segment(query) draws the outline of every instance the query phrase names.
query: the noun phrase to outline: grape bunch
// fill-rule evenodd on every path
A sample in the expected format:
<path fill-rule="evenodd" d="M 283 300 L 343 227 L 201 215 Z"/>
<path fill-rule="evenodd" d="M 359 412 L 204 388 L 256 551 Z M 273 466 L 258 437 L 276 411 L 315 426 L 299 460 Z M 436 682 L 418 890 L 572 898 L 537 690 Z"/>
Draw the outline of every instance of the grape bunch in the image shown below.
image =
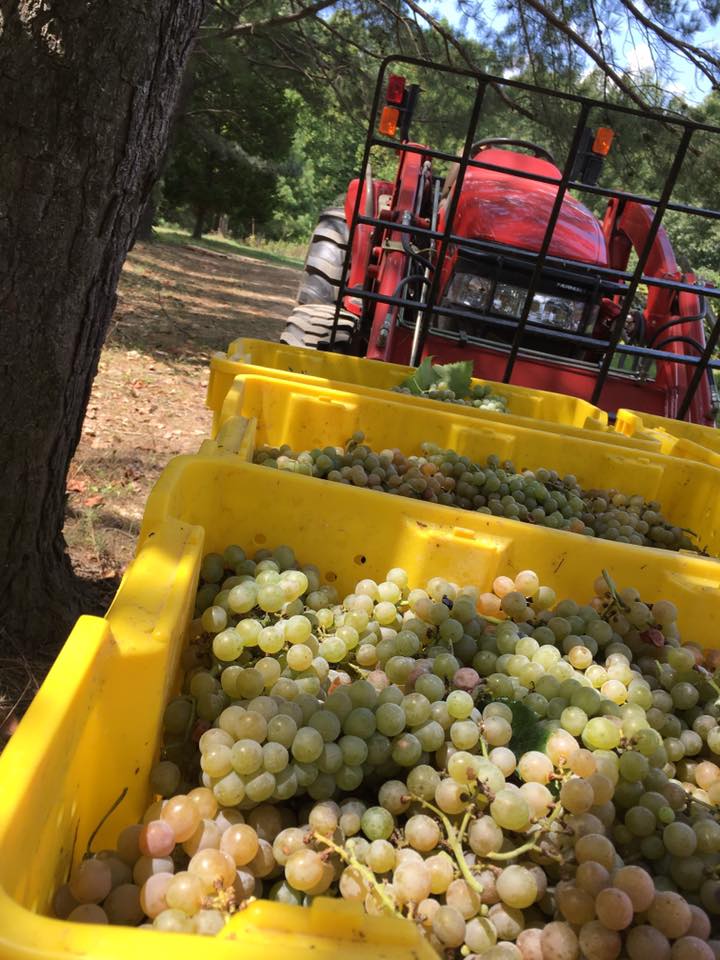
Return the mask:
<path fill-rule="evenodd" d="M 470 387 L 465 395 L 459 395 L 444 381 L 438 381 L 419 393 L 415 392 L 409 388 L 401 385 L 392 388 L 392 391 L 407 395 L 421 396 L 429 399 L 501 413 L 507 413 L 509 409 L 507 397 L 493 393 L 492 389 L 487 385 L 478 384 Z"/>
<path fill-rule="evenodd" d="M 555 471 L 542 468 L 517 472 L 511 463 L 490 455 L 483 466 L 457 453 L 429 443 L 422 444 L 422 455 L 406 455 L 396 448 L 374 452 L 365 444 L 363 432 L 358 432 L 342 447 L 329 447 L 296 453 L 287 445 L 276 447 L 263 446 L 255 452 L 254 462 L 263 466 L 398 495 L 614 541 L 671 550 L 698 551 L 687 530 L 672 524 L 661 512 L 661 505 L 640 495 L 629 495 L 617 490 L 582 489 L 573 475 L 562 477 Z"/>
<path fill-rule="evenodd" d="M 645 602 L 634 588 L 617 589 L 606 572 L 596 580 L 590 602 L 561 599 L 530 570 L 496 578 L 485 592 L 437 577 L 415 588 L 404 570 L 394 567 L 381 582 L 363 578 L 346 597 L 285 546 L 248 556 L 238 545 L 205 557 L 183 667 L 182 692 L 165 707 L 161 758 L 151 772 L 152 801 L 141 821 L 120 831 L 115 849 L 87 853 L 54 898 L 58 918 L 213 935 L 257 897 L 303 907 L 320 895 L 357 901 L 368 914 L 396 916 L 414 923 L 444 960 L 718 960 L 720 953 L 720 696 L 713 657 L 691 640 L 682 645 L 677 610 L 670 601 Z"/>

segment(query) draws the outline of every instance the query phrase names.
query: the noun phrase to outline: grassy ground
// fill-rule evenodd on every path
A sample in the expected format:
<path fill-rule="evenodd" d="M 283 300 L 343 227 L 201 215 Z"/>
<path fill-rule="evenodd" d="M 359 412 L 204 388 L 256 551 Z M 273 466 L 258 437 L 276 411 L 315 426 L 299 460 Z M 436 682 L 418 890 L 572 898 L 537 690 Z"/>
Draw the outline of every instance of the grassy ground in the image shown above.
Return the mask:
<path fill-rule="evenodd" d="M 212 239 L 191 243 L 177 232 L 159 231 L 158 242 L 136 245 L 127 260 L 120 285 L 118 303 L 100 363 L 78 449 L 69 474 L 65 536 L 75 571 L 90 588 L 89 608 L 98 613 L 111 598 L 133 551 L 148 492 L 169 459 L 177 454 L 194 452 L 210 431 L 211 417 L 204 404 L 211 355 L 239 336 L 276 340 L 294 303 L 299 277 L 295 262 L 274 252 L 252 250 L 230 241 Z M 0 637 L 0 743 L 8 736 L 50 665 L 55 651 L 46 651 L 31 663 L 6 638 Z"/>
<path fill-rule="evenodd" d="M 280 265 L 302 268 L 306 251 L 306 245 L 279 241 L 268 241 L 250 237 L 240 241 L 219 234 L 207 235 L 200 239 L 192 238 L 190 233 L 175 226 L 157 226 L 154 230 L 159 240 L 165 243 L 187 246 L 196 246 L 222 253 L 238 254 Z"/>

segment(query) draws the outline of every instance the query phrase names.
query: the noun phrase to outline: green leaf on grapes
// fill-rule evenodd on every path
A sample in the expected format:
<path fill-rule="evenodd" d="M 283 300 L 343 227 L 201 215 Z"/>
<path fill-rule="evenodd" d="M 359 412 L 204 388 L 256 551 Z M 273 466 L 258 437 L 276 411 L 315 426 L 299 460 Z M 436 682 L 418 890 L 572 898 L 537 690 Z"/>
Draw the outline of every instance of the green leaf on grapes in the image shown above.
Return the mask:
<path fill-rule="evenodd" d="M 534 711 L 521 702 L 513 701 L 506 698 L 495 698 L 492 702 L 501 702 L 509 707 L 513 715 L 511 723 L 513 735 L 508 746 L 518 759 L 528 751 L 544 751 L 551 731 L 544 721 L 539 720 Z"/>
<path fill-rule="evenodd" d="M 433 364 L 433 357 L 426 357 L 415 371 L 404 381 L 398 386 L 410 390 L 412 394 L 419 395 L 427 391 L 440 379 Z"/>
<path fill-rule="evenodd" d="M 448 388 L 453 391 L 458 399 L 464 399 L 470 391 L 473 371 L 473 365 L 472 361 L 468 360 L 441 365 L 435 365 L 434 370 L 438 376 L 438 380 L 442 380 L 448 384 Z"/>

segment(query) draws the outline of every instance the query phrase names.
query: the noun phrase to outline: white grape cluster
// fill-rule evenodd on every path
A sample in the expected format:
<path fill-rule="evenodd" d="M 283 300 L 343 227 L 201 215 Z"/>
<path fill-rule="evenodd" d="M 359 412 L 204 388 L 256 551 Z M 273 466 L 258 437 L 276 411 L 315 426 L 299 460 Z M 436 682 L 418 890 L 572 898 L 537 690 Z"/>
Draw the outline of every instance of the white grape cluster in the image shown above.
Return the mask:
<path fill-rule="evenodd" d="M 396 448 L 374 452 L 364 442 L 364 433 L 358 432 L 342 447 L 328 447 L 297 453 L 289 445 L 259 447 L 253 461 L 266 467 L 298 473 L 340 483 L 427 501 L 613 541 L 672 550 L 698 550 L 687 530 L 673 524 L 663 516 L 658 501 L 646 501 L 642 495 L 630 495 L 617 490 L 582 489 L 573 475 L 562 477 L 555 471 L 542 468 L 517 472 L 510 462 L 491 455 L 483 466 L 464 456 L 430 443 L 422 444 L 422 455 L 406 455 Z"/>
<path fill-rule="evenodd" d="M 409 395 L 420 396 L 430 399 L 502 413 L 507 413 L 509 409 L 508 401 L 505 396 L 493 393 L 492 388 L 486 385 L 476 385 L 471 387 L 464 396 L 460 396 L 450 388 L 448 383 L 441 381 L 433 384 L 419 394 L 404 386 L 393 387 L 391 391 Z"/>
<path fill-rule="evenodd" d="M 299 566 L 290 547 L 258 551 L 252 558 L 233 545 L 203 562 L 182 693 L 165 708 L 163 756 L 151 774 L 154 799 L 142 821 L 121 831 L 116 848 L 87 856 L 57 892 L 53 908 L 60 918 L 214 935 L 234 913 L 259 896 L 302 907 L 321 895 L 358 901 L 368 914 L 404 917 L 415 923 L 442 958 L 496 960 L 718 960 L 720 956 L 720 688 L 699 645 L 680 642 L 676 608 L 666 600 L 646 604 L 635 589 L 617 590 L 606 574 L 597 579 L 590 603 L 562 600 L 531 571 L 497 577 L 487 593 L 437 577 L 413 589 L 404 570 L 392 569 L 384 581 L 361 580 L 344 599 L 312 566 Z"/>

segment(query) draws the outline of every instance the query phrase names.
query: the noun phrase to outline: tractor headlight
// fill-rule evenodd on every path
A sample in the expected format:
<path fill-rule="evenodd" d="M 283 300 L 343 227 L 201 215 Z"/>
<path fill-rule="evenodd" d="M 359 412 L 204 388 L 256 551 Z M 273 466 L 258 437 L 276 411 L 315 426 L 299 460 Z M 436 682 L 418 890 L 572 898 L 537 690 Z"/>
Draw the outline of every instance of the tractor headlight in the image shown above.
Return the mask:
<path fill-rule="evenodd" d="M 493 285 L 489 278 L 473 274 L 457 272 L 448 287 L 444 303 L 487 311 L 506 317 L 517 318 L 521 316 L 527 292 L 524 287 L 503 283 L 497 283 L 490 304 L 490 296 Z M 572 332 L 576 332 L 582 328 L 586 304 L 583 300 L 573 300 L 538 292 L 534 297 L 528 319 L 529 323 L 548 326 Z"/>
<path fill-rule="evenodd" d="M 488 278 L 476 274 L 456 272 L 449 285 L 444 303 L 484 310 L 488 305 L 488 299 L 492 286 L 492 281 Z"/>

